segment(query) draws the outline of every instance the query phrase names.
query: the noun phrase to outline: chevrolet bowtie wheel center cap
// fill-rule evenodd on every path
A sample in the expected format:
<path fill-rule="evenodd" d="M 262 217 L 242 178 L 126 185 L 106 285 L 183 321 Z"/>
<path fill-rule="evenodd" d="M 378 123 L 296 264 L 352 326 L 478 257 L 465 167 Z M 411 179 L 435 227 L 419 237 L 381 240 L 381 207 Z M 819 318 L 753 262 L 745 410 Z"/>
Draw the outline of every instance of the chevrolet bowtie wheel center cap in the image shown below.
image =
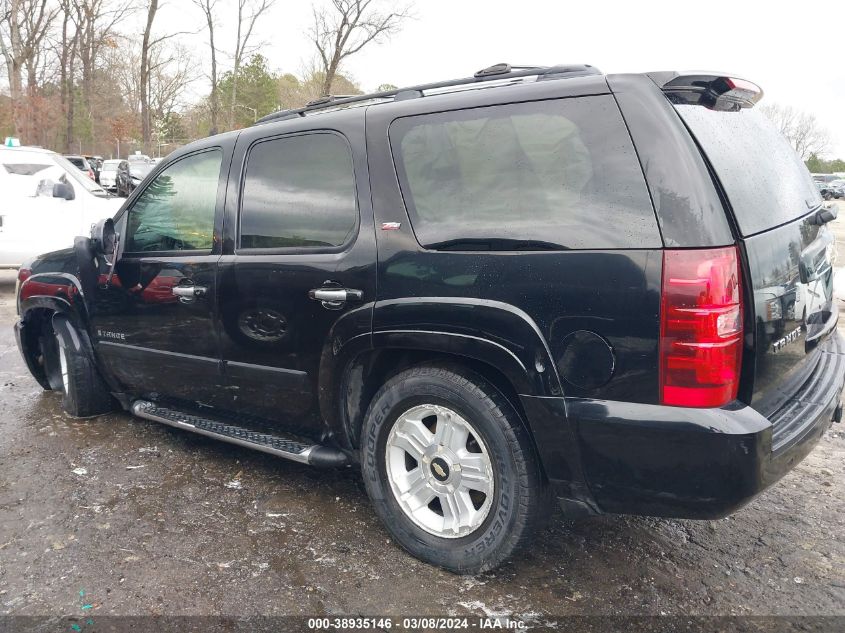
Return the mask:
<path fill-rule="evenodd" d="M 431 461 L 431 466 L 430 466 L 432 474 L 439 482 L 446 482 L 451 475 L 449 466 L 446 461 L 440 458 L 436 458 Z"/>

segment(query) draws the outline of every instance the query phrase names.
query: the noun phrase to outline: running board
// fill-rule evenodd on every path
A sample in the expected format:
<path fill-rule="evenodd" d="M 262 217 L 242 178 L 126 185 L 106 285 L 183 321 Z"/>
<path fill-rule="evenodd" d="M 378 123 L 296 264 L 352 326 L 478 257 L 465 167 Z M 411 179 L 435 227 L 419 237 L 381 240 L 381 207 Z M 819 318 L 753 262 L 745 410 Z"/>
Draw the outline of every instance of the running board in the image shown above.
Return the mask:
<path fill-rule="evenodd" d="M 346 465 L 349 461 L 348 456 L 338 449 L 309 443 L 275 432 L 267 432 L 212 419 L 160 406 L 150 401 L 137 400 L 132 403 L 131 411 L 136 416 L 217 439 L 305 464 L 323 467 L 336 467 Z"/>

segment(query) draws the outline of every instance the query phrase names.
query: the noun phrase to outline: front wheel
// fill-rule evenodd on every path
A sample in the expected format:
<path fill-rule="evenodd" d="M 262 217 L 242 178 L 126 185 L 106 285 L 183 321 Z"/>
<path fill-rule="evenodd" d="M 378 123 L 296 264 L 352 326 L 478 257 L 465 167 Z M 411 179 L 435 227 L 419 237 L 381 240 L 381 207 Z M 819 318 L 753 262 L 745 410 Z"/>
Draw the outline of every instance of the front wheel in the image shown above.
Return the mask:
<path fill-rule="evenodd" d="M 74 417 L 89 417 L 113 411 L 117 408 L 117 404 L 97 370 L 92 360 L 82 353 L 77 353 L 66 350 L 57 339 L 56 346 L 58 354 L 58 372 L 61 380 L 62 406 L 65 412 Z"/>
<path fill-rule="evenodd" d="M 516 410 L 490 383 L 477 374 L 449 367 L 421 366 L 404 371 L 390 379 L 374 397 L 365 420 L 362 437 L 362 469 L 368 493 L 380 518 L 400 545 L 420 559 L 458 573 L 477 573 L 496 567 L 527 541 L 544 513 L 545 490 L 536 454 Z"/>

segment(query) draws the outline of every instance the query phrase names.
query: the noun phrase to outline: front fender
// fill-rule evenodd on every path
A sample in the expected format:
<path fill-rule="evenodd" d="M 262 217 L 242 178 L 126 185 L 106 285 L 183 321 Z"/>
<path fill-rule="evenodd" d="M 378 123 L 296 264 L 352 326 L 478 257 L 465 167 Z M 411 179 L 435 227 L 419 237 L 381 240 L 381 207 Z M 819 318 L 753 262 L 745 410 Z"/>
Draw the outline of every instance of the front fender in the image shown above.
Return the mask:
<path fill-rule="evenodd" d="M 65 314 L 75 327 L 83 330 L 87 329 L 88 313 L 82 286 L 78 278 L 68 273 L 58 272 L 47 272 L 31 275 L 21 285 L 18 296 L 18 311 L 23 321 L 26 321 L 28 313 L 36 309 L 47 309 L 59 314 Z"/>

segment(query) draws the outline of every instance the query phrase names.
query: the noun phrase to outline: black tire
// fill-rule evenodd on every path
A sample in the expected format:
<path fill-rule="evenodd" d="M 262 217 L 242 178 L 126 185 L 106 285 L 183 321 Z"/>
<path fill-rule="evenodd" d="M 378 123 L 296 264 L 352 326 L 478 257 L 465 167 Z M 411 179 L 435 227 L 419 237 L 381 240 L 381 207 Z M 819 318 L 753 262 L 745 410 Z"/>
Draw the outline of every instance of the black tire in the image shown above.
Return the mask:
<path fill-rule="evenodd" d="M 389 379 L 374 397 L 368 409 L 362 431 L 361 463 L 365 485 L 376 512 L 397 542 L 418 559 L 457 573 L 477 573 L 489 570 L 499 565 L 527 542 L 541 522 L 547 509 L 547 495 L 538 460 L 527 432 L 516 411 L 497 389 L 481 376 L 459 367 L 424 365 L 405 370 Z M 408 517 L 399 505 L 388 481 L 385 451 L 390 430 L 399 417 L 410 408 L 424 403 L 444 406 L 455 411 L 471 423 L 486 445 L 492 465 L 494 484 L 492 504 L 485 520 L 473 532 L 458 538 L 445 538 L 424 530 Z"/>
<path fill-rule="evenodd" d="M 91 360 L 87 355 L 62 348 L 57 339 L 56 344 L 61 379 L 58 390 L 62 393 L 62 407 L 65 412 L 74 417 L 84 418 L 111 412 L 117 408 L 117 403 Z"/>

